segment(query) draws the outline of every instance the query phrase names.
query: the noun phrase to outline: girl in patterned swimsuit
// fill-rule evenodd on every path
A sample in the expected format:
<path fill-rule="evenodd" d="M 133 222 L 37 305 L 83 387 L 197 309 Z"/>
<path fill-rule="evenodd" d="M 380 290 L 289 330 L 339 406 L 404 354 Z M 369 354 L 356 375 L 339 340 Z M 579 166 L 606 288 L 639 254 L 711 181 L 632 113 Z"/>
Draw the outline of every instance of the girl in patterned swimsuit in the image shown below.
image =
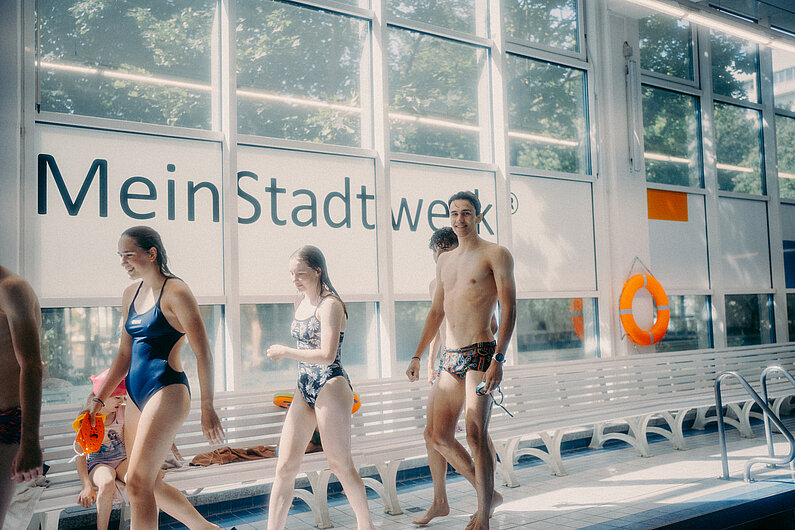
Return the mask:
<path fill-rule="evenodd" d="M 128 465 L 124 436 L 124 403 L 127 390 L 123 380 L 107 399 L 100 412 L 105 415 L 105 435 L 101 448 L 97 452 L 78 457 L 76 463 L 78 474 L 83 485 L 83 489 L 78 496 L 78 503 L 88 509 L 95 502 L 97 506 L 97 530 L 107 530 L 116 491 L 115 480 L 124 480 Z M 107 375 L 107 370 L 97 376 L 92 376 L 93 390 L 90 399 L 94 397 L 101 387 Z"/>
<path fill-rule="evenodd" d="M 298 343 L 296 348 L 276 344 L 267 349 L 268 358 L 275 361 L 288 358 L 299 361 L 299 377 L 294 399 L 286 416 L 279 445 L 279 454 L 275 478 L 270 495 L 268 525 L 269 530 L 284 528 L 293 497 L 294 481 L 306 448 L 316 426 L 331 470 L 339 479 L 356 516 L 359 530 L 373 528 L 363 483 L 353 464 L 350 443 L 350 413 L 353 403 L 353 392 L 347 375 L 340 364 L 341 346 L 347 319 L 345 306 L 329 279 L 325 259 L 320 250 L 312 246 L 303 246 L 290 257 L 290 275 L 300 295 L 295 303 L 295 316 L 290 330 Z"/>

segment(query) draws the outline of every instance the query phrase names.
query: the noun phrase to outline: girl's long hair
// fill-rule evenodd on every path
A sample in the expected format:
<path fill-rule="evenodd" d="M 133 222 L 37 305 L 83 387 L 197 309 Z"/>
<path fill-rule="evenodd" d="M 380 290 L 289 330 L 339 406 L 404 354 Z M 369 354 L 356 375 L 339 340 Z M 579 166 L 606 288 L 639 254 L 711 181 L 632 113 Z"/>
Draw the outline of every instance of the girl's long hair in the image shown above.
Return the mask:
<path fill-rule="evenodd" d="M 153 229 L 147 226 L 134 226 L 124 231 L 122 236 L 127 236 L 134 240 L 136 245 L 142 249 L 148 252 L 153 246 L 156 250 L 156 260 L 159 266 L 161 273 L 165 276 L 175 276 L 169 269 L 167 264 L 168 260 L 166 252 L 159 233 Z"/>
<path fill-rule="evenodd" d="M 334 295 L 342 304 L 346 319 L 348 316 L 346 307 L 339 294 L 332 284 L 329 277 L 325 257 L 318 247 L 310 245 L 304 245 L 290 256 L 304 262 L 307 266 L 320 272 L 319 283 L 320 281 L 321 294 L 324 287 Z"/>

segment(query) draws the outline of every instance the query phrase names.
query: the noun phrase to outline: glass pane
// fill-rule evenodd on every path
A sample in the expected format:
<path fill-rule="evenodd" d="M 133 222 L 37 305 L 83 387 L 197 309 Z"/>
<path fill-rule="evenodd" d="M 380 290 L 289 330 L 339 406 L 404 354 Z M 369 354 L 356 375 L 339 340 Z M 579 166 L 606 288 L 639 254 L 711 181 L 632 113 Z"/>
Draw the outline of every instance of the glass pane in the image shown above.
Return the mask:
<path fill-rule="evenodd" d="M 764 344 L 772 343 L 774 339 L 772 323 L 772 298 L 766 294 L 752 295 L 729 295 L 725 296 L 726 312 L 727 346 L 736 346 Z"/>
<path fill-rule="evenodd" d="M 361 146 L 362 113 L 361 108 L 361 63 L 368 32 L 368 24 L 363 21 L 318 10 L 279 2 L 244 0 L 237 2 L 237 47 L 238 129 L 240 133 L 351 146 Z"/>
<path fill-rule="evenodd" d="M 777 150 L 778 172 L 779 194 L 781 198 L 795 199 L 795 119 L 778 115 L 775 117 Z"/>
<path fill-rule="evenodd" d="M 423 0 L 387 0 L 387 11 L 390 16 L 405 18 L 463 32 L 476 33 L 476 0 L 446 0 L 438 2 L 430 2 Z"/>
<path fill-rule="evenodd" d="M 639 36 L 640 60 L 641 68 L 654 72 L 690 80 L 694 79 L 692 30 L 688 21 L 663 15 L 653 15 L 639 19 Z"/>
<path fill-rule="evenodd" d="M 710 348 L 712 344 L 712 333 L 709 297 L 704 295 L 686 295 L 682 296 L 669 296 L 670 319 L 667 331 L 663 338 L 656 345 L 657 352 L 670 351 L 678 351 Z"/>
<path fill-rule="evenodd" d="M 131 121 L 207 129 L 211 128 L 211 46 L 213 25 L 216 20 L 216 0 L 182 0 L 148 3 L 146 7 L 117 2 L 94 2 L 41 0 L 39 4 L 41 69 L 40 74 L 41 110 Z"/>
<path fill-rule="evenodd" d="M 788 321 L 789 341 L 795 341 L 795 293 L 788 293 L 787 296 L 787 315 Z"/>
<path fill-rule="evenodd" d="M 773 75 L 773 85 L 775 106 L 779 108 L 791 111 L 795 111 L 795 54 L 789 53 L 776 49 L 772 49 Z"/>
<path fill-rule="evenodd" d="M 398 370 L 405 364 L 406 366 L 414 354 L 427 316 L 432 303 L 428 301 L 406 302 L 399 301 L 395 303 L 396 327 L 396 338 L 397 360 Z M 421 368 L 424 374 L 428 358 L 427 359 L 427 351 L 421 362 Z"/>
<path fill-rule="evenodd" d="M 520 364 L 546 361 L 594 358 L 598 356 L 596 299 L 592 298 L 518 300 L 516 331 L 519 359 Z"/>
<path fill-rule="evenodd" d="M 723 191 L 730 191 L 760 195 L 763 193 L 762 182 L 760 138 L 761 124 L 761 113 L 753 110 L 715 102 L 714 108 L 717 160 L 717 169 L 719 189 Z"/>
<path fill-rule="evenodd" d="M 589 173 L 587 126 L 585 106 L 586 97 L 585 86 L 585 73 L 579 70 L 508 54 L 506 60 L 506 70 L 510 152 L 510 165 L 583 174 Z"/>
<path fill-rule="evenodd" d="M 574 51 L 579 51 L 579 22 L 577 8 L 577 0 L 503 0 L 503 18 L 506 37 L 528 41 L 551 47 Z"/>
<path fill-rule="evenodd" d="M 486 65 L 487 53 L 482 49 L 419 33 L 390 28 L 388 33 L 390 106 L 389 110 L 391 150 L 396 151 L 458 159 L 479 160 L 479 128 L 478 86 L 482 70 Z"/>
<path fill-rule="evenodd" d="M 644 86 L 642 92 L 646 181 L 651 182 L 697 187 L 701 186 L 700 145 L 699 124 L 697 106 L 697 98 L 660 89 Z"/>
<path fill-rule="evenodd" d="M 295 345 L 295 341 L 290 334 L 290 327 L 293 317 L 293 304 L 241 304 L 241 344 L 242 360 L 241 389 L 293 389 L 297 380 L 297 361 L 287 360 L 273 362 L 266 355 L 267 348 L 273 344 Z M 348 321 L 342 348 L 342 365 L 355 385 L 355 380 L 377 377 L 379 370 L 379 366 L 368 366 L 368 353 L 371 359 L 378 359 L 378 346 L 373 331 L 377 326 L 377 305 L 373 302 L 348 302 L 346 306 L 348 314 Z"/>
<path fill-rule="evenodd" d="M 745 40 L 714 31 L 710 31 L 710 36 L 712 63 L 713 91 L 719 94 L 753 102 L 758 102 L 757 47 L 758 46 Z"/>
<path fill-rule="evenodd" d="M 99 373 L 110 367 L 118 352 L 122 322 L 122 313 L 120 307 L 85 307 L 81 308 L 42 308 L 41 348 L 44 367 L 43 403 L 83 403 L 91 390 L 90 375 Z M 214 359 L 215 371 L 224 370 L 224 334 L 223 305 L 212 305 L 199 307 L 207 333 Z M 196 365 L 196 358 L 186 340 L 183 345 L 180 357 L 191 386 L 191 392 L 197 397 L 200 390 Z M 218 392 L 224 388 L 215 388 Z"/>

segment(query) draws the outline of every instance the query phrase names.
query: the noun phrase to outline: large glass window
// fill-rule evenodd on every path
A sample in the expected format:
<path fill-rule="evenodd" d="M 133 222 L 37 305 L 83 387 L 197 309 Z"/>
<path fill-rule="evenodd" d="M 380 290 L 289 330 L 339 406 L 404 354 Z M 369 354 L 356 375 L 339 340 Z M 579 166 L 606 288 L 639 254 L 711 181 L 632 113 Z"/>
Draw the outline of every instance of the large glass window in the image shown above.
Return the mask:
<path fill-rule="evenodd" d="M 688 21 L 663 15 L 653 15 L 639 19 L 639 35 L 640 59 L 641 69 L 689 80 L 693 80 L 694 76 L 693 53 L 693 43 L 691 26 Z"/>
<path fill-rule="evenodd" d="M 574 0 L 503 0 L 502 4 L 504 27 L 506 37 L 527 41 L 549 47 L 559 48 L 576 52 L 580 50 L 579 34 L 578 1 Z"/>
<path fill-rule="evenodd" d="M 480 159 L 479 140 L 481 121 L 478 106 L 478 87 L 483 69 L 486 65 L 487 53 L 484 49 L 416 32 L 390 27 L 388 33 L 390 110 L 390 143 L 392 151 L 475 161 Z"/>
<path fill-rule="evenodd" d="M 772 49 L 773 77 L 773 85 L 775 106 L 782 109 L 795 112 L 795 54 L 785 52 L 780 50 Z"/>
<path fill-rule="evenodd" d="M 477 0 L 447 0 L 435 2 L 429 2 L 425 0 L 386 0 L 388 13 L 392 16 L 405 18 L 463 32 L 476 33 L 476 6 Z M 485 17 L 485 12 L 480 15 Z"/>
<path fill-rule="evenodd" d="M 217 17 L 215 0 L 179 0 L 149 3 L 145 7 L 136 3 L 92 2 L 90 6 L 78 1 L 41 0 L 38 4 L 39 25 L 40 97 L 41 110 L 131 121 L 207 129 L 211 128 L 211 46 L 213 26 Z"/>
<path fill-rule="evenodd" d="M 772 296 L 765 294 L 752 294 L 748 295 L 727 295 L 725 298 L 727 346 L 736 346 L 766 344 L 774 342 L 775 338 L 773 326 L 773 313 Z"/>
<path fill-rule="evenodd" d="M 643 86 L 642 95 L 646 178 L 648 182 L 697 187 L 701 186 L 700 140 L 697 98 L 690 96 L 647 86 Z"/>
<path fill-rule="evenodd" d="M 272 361 L 265 354 L 271 344 L 282 344 L 294 347 L 296 342 L 289 333 L 293 316 L 293 303 L 287 304 L 241 304 L 241 346 L 242 362 L 241 389 L 294 389 L 297 379 L 297 362 L 292 360 Z M 346 306 L 348 317 L 342 348 L 342 364 L 352 380 L 378 377 L 379 367 L 368 362 L 368 357 L 377 358 L 377 352 L 372 351 L 378 340 L 375 332 L 377 319 L 377 305 L 372 302 L 347 302 Z"/>
<path fill-rule="evenodd" d="M 715 102 L 714 107 L 718 184 L 720 190 L 754 194 L 763 194 L 762 179 L 761 136 L 761 113 L 751 109 Z"/>
<path fill-rule="evenodd" d="M 657 351 L 679 351 L 710 348 L 712 344 L 712 335 L 709 297 L 704 295 L 684 295 L 680 296 L 669 296 L 670 319 L 666 334 L 656 345 Z"/>
<path fill-rule="evenodd" d="M 90 376 L 95 375 L 109 368 L 118 352 L 122 326 L 122 310 L 118 307 L 76 307 L 72 308 L 42 308 L 41 348 L 44 367 L 43 402 L 48 403 L 83 403 L 91 390 Z M 199 307 L 213 355 L 215 372 L 224 371 L 224 336 L 223 305 L 203 305 Z M 187 340 L 183 344 L 180 359 L 195 395 L 199 390 L 195 356 Z"/>
<path fill-rule="evenodd" d="M 399 367 L 408 363 L 411 358 L 414 354 L 427 316 L 431 306 L 431 302 L 427 301 L 395 302 L 396 328 L 396 339 L 397 361 Z M 422 369 L 425 370 L 427 357 L 423 357 Z"/>
<path fill-rule="evenodd" d="M 779 194 L 781 198 L 795 199 L 795 118 L 788 117 L 777 115 L 775 119 L 778 169 Z"/>
<path fill-rule="evenodd" d="M 715 31 L 711 31 L 710 36 L 712 64 L 713 89 L 714 93 L 742 100 L 758 102 L 757 45 L 744 40 Z"/>
<path fill-rule="evenodd" d="M 533 299 L 517 301 L 517 320 L 515 334 L 517 338 L 519 364 L 557 360 L 567 360 L 593 358 L 597 357 L 597 323 L 596 298 L 559 298 L 557 299 Z"/>
<path fill-rule="evenodd" d="M 237 61 L 238 129 L 239 133 L 360 147 L 362 129 L 361 92 L 370 88 L 361 86 L 361 63 L 368 33 L 368 22 L 334 14 L 325 11 L 272 1 L 240 0 L 237 4 Z"/>
<path fill-rule="evenodd" d="M 586 108 L 586 77 L 584 71 L 518 56 L 509 53 L 506 58 L 506 70 L 510 150 L 510 165 L 582 174 L 590 173 L 588 151 Z"/>

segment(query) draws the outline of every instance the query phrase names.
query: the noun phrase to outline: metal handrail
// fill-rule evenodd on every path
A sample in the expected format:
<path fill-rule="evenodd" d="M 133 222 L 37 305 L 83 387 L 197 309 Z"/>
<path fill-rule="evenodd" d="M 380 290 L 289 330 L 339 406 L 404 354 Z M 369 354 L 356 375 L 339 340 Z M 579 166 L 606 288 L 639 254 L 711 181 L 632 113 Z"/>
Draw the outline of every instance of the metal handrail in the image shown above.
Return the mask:
<path fill-rule="evenodd" d="M 733 371 L 723 371 L 715 378 L 715 394 L 716 410 L 723 474 L 722 479 L 729 480 L 728 460 L 725 437 L 725 433 L 720 386 L 723 379 L 730 376 L 736 378 L 753 400 L 773 422 L 787 439 L 789 443 L 789 453 L 786 459 L 773 457 L 754 457 L 749 459 L 745 466 L 744 478 L 746 482 L 751 482 L 750 473 L 751 467 L 757 463 L 780 465 L 785 465 L 795 460 L 795 439 L 781 421 L 772 411 L 764 400 L 759 396 L 742 376 Z"/>
<path fill-rule="evenodd" d="M 778 365 L 771 365 L 764 369 L 760 377 L 761 388 L 762 390 L 762 397 L 766 403 L 769 403 L 767 380 L 769 374 L 775 372 L 780 372 L 795 388 L 795 378 L 784 368 Z M 769 455 L 771 457 L 775 457 L 774 449 L 772 439 L 772 432 L 768 415 L 764 414 L 764 423 L 766 439 Z"/>

